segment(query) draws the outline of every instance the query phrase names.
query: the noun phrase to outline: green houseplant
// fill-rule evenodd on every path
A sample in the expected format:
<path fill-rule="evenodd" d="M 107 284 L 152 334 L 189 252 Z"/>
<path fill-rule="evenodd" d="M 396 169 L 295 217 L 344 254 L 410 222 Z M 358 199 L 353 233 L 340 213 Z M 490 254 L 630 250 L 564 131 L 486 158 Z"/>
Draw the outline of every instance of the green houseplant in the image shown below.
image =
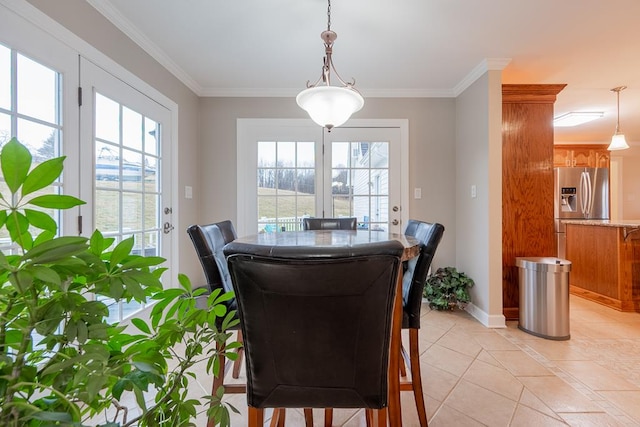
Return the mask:
<path fill-rule="evenodd" d="M 454 267 L 439 268 L 433 273 L 428 276 L 424 290 L 423 295 L 429 302 L 430 307 L 440 310 L 451 310 L 456 307 L 463 308 L 470 300 L 468 289 L 474 285 L 474 281 L 464 273 L 459 271 Z"/>
<path fill-rule="evenodd" d="M 222 303 L 233 295 L 213 293 L 207 297 L 202 290 L 193 290 L 187 276 L 179 275 L 179 288 L 162 289 L 163 258 L 132 254 L 133 237 L 117 242 L 95 231 L 90 238 L 75 236 L 58 236 L 53 213 L 85 203 L 70 195 L 51 194 L 50 186 L 62 174 L 64 157 L 52 158 L 32 167 L 32 158 L 28 149 L 13 138 L 0 150 L 0 237 L 8 249 L 0 252 L 0 425 L 8 427 L 16 426 L 95 425 L 107 427 L 126 426 L 190 426 L 198 412 L 208 411 L 219 425 L 229 426 L 229 406 L 222 403 L 223 389 L 200 400 L 187 397 L 188 379 L 194 376 L 190 369 L 197 363 L 206 363 L 207 372 L 218 372 L 221 354 L 234 361 L 239 343 L 228 343 L 230 335 L 225 329 L 236 321 Z M 129 327 L 107 321 L 108 311 L 103 298 L 154 303 L 147 319 L 133 318 Z M 128 419 L 123 400 L 130 395 L 138 406 L 136 415 Z M 209 298 L 205 310 L 196 306 L 196 298 Z M 221 330 L 216 329 L 217 317 L 225 318 Z M 219 343 L 224 350 L 218 351 L 212 343 Z"/>

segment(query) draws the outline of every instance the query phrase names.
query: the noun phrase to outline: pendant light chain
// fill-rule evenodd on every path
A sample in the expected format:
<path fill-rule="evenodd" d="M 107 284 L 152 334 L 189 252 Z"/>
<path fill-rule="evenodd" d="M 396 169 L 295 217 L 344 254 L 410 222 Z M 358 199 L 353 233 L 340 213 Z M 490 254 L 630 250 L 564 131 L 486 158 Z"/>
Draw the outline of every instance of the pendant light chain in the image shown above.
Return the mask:
<path fill-rule="evenodd" d="M 617 112 L 616 133 L 619 133 L 620 111 L 620 93 L 621 91 L 626 89 L 628 87 L 626 86 L 620 86 L 612 89 L 610 90 L 617 93 Z"/>
<path fill-rule="evenodd" d="M 620 89 L 616 91 L 617 93 L 617 116 L 616 133 L 618 133 L 619 132 L 620 114 L 619 99 L 620 101 L 620 90 L 623 90 L 621 89 Z"/>
<path fill-rule="evenodd" d="M 329 0 L 328 1 L 327 16 L 328 20 L 327 27 L 327 31 L 331 31 L 331 1 Z"/>

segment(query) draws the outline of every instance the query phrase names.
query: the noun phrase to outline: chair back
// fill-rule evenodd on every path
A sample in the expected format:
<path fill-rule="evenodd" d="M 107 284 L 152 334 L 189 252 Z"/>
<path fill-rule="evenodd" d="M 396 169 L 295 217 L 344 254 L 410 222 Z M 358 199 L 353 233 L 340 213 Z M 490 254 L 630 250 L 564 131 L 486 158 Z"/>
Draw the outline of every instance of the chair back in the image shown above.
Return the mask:
<path fill-rule="evenodd" d="M 434 255 L 444 233 L 444 225 L 437 223 L 431 223 L 415 220 L 409 220 L 408 224 L 405 231 L 405 235 L 411 236 L 420 241 L 420 255 L 417 257 L 407 262 L 407 267 L 403 277 L 403 328 L 420 328 L 420 313 L 422 302 L 422 296 L 427 277 Z"/>
<path fill-rule="evenodd" d="M 186 229 L 192 241 L 202 266 L 210 291 L 221 288 L 226 292 L 234 290 L 229 275 L 227 264 L 223 251 L 223 247 L 237 238 L 235 230 L 231 221 L 227 220 L 221 222 L 205 225 L 191 225 Z M 235 300 L 231 300 L 229 304 L 235 310 Z"/>
<path fill-rule="evenodd" d="M 357 230 L 357 217 L 325 218 L 310 218 L 306 217 L 302 219 L 302 226 L 303 230 Z"/>
<path fill-rule="evenodd" d="M 301 254 L 300 248 L 287 249 L 279 246 L 278 256 L 265 256 L 264 247 L 238 242 L 231 243 L 225 249 L 238 304 L 238 311 L 244 340 L 247 374 L 247 404 L 255 408 L 285 407 L 290 408 L 363 408 L 379 409 L 387 406 L 389 346 L 395 288 L 403 247 L 399 242 L 390 241 L 361 247 L 334 247 L 318 248 L 310 255 Z"/>

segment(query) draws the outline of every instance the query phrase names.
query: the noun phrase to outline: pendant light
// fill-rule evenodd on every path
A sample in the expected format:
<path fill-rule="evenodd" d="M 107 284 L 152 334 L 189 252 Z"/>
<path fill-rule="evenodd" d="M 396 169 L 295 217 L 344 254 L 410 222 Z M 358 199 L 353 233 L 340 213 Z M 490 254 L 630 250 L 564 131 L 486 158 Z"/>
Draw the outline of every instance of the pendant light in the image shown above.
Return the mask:
<path fill-rule="evenodd" d="M 627 143 L 624 134 L 620 132 L 620 128 L 619 121 L 620 123 L 619 114 L 620 109 L 619 104 L 620 91 L 626 89 L 626 85 L 614 88 L 610 90 L 617 93 L 617 120 L 616 129 L 610 144 L 608 148 L 609 151 L 628 149 L 629 145 Z"/>
<path fill-rule="evenodd" d="M 332 59 L 332 46 L 338 35 L 331 28 L 331 1 L 328 0 L 327 16 L 328 16 L 327 30 L 321 33 L 321 38 L 324 42 L 325 48 L 325 55 L 321 75 L 315 83 L 311 84 L 307 80 L 307 88 L 299 93 L 296 98 L 297 104 L 307 112 L 312 120 L 319 125 L 325 127 L 330 131 L 334 127 L 344 124 L 352 114 L 360 110 L 364 104 L 364 99 L 354 87 L 355 79 L 350 82 L 344 82 L 335 69 Z M 331 86 L 331 71 L 343 86 Z"/>

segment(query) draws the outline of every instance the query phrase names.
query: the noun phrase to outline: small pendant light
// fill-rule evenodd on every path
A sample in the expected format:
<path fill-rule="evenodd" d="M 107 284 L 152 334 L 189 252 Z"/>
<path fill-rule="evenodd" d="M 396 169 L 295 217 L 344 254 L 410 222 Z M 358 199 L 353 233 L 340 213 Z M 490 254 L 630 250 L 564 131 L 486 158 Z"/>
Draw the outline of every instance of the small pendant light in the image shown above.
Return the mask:
<path fill-rule="evenodd" d="M 620 130 L 620 123 L 619 115 L 620 109 L 619 104 L 620 92 L 628 87 L 622 86 L 614 88 L 610 90 L 617 93 L 617 120 L 616 129 L 610 144 L 608 148 L 609 151 L 629 149 L 629 146 L 626 141 L 624 134 Z"/>

